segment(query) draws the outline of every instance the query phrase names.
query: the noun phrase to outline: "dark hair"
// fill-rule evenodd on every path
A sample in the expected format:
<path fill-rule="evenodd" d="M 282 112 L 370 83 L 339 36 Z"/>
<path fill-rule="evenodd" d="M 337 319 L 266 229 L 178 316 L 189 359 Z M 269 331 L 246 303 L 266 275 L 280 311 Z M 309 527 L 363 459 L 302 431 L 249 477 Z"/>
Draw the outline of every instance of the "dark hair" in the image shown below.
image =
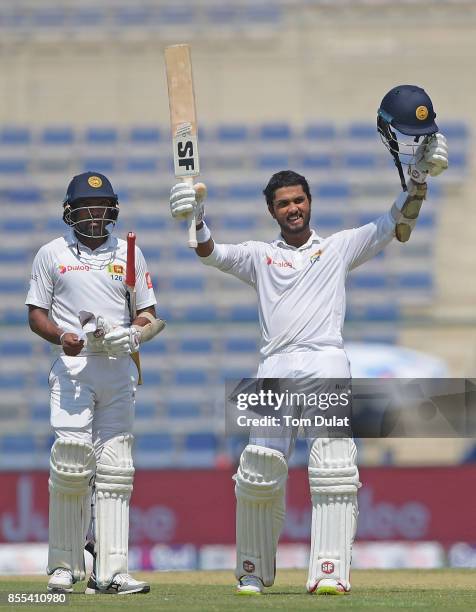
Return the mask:
<path fill-rule="evenodd" d="M 310 202 L 311 202 L 311 196 L 308 183 L 305 177 L 291 170 L 284 170 L 276 173 L 271 177 L 266 187 L 263 191 L 268 207 L 272 207 L 276 190 L 281 188 L 290 186 L 301 185 Z"/>

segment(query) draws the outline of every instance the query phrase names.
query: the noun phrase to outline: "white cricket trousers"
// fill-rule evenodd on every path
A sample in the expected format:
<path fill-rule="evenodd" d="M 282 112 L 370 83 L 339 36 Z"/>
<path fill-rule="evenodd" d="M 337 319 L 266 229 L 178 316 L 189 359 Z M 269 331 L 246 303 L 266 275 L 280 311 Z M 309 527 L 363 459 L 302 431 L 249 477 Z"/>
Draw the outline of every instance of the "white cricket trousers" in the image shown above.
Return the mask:
<path fill-rule="evenodd" d="M 334 378 L 347 380 L 351 377 L 349 360 L 344 349 L 333 347 L 323 347 L 319 350 L 275 354 L 265 359 L 260 363 L 257 374 L 257 379 L 268 379 L 279 378 L 296 379 L 300 378 L 307 379 L 319 379 L 324 380 Z M 255 436 L 252 429 L 250 437 L 250 444 L 264 446 L 281 452 L 288 460 L 293 452 L 298 431 L 298 427 L 286 427 L 279 434 L 272 437 Z M 313 440 L 309 439 L 307 444 L 312 445 Z"/>
<path fill-rule="evenodd" d="M 49 373 L 51 424 L 57 438 L 80 440 L 93 445 L 98 460 L 105 442 L 120 434 L 131 433 L 135 408 L 135 398 L 137 370 L 129 354 L 113 358 L 106 355 L 93 355 L 73 357 L 62 355 L 55 360 Z"/>

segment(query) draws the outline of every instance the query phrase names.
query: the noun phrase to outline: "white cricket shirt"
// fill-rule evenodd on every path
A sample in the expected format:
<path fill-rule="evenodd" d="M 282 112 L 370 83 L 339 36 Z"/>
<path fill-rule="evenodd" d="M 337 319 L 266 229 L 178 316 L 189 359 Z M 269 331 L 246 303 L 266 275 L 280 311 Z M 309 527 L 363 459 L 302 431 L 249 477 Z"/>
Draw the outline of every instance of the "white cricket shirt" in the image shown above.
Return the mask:
<path fill-rule="evenodd" d="M 101 315 L 117 325 L 129 327 L 130 317 L 127 303 L 125 282 L 127 247 L 126 241 L 111 235 L 98 249 L 91 250 L 79 241 L 71 229 L 65 236 L 56 239 L 42 246 L 35 257 L 33 264 L 29 290 L 25 303 L 49 310 L 49 317 L 63 330 L 78 333 L 81 329 L 77 314 L 82 310 L 93 312 L 96 316 Z M 157 304 L 150 276 L 147 270 L 145 260 L 140 250 L 136 245 L 136 300 L 138 310 Z M 87 344 L 81 354 L 88 353 Z"/>
<path fill-rule="evenodd" d="M 308 242 L 297 248 L 289 245 L 280 237 L 270 243 L 251 241 L 240 244 L 215 244 L 212 254 L 201 259 L 204 264 L 213 266 L 238 278 L 255 288 L 258 297 L 259 317 L 262 339 L 261 354 L 265 357 L 277 353 L 316 350 L 325 346 L 343 347 L 342 332 L 346 308 L 345 283 L 348 272 L 368 260 L 382 249 L 395 235 L 395 222 L 389 212 L 374 221 L 358 228 L 341 231 L 326 238 L 320 238 L 313 230 Z"/>

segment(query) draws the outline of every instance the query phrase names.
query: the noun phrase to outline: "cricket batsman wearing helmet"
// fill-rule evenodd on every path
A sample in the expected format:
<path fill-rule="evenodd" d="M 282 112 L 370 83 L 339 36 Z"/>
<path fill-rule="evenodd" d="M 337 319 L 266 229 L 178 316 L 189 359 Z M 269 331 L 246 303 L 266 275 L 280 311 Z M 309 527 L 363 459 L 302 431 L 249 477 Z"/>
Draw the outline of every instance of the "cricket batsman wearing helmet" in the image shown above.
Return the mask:
<path fill-rule="evenodd" d="M 342 335 L 345 311 L 345 284 L 348 273 L 374 256 L 394 238 L 406 242 L 415 224 L 425 194 L 427 175 L 436 176 L 448 166 L 446 140 L 438 131 L 431 101 L 423 90 L 414 86 L 400 86 L 387 94 L 379 111 L 379 131 L 384 130 L 389 149 L 398 151 L 398 141 L 393 129 L 415 137 L 411 150 L 408 182 L 389 210 L 373 222 L 323 238 L 310 227 L 312 197 L 305 177 L 289 170 L 278 172 L 272 176 L 264 191 L 268 210 L 279 226 L 280 234 L 271 243 L 251 241 L 236 245 L 215 243 L 204 221 L 203 184 L 193 188 L 182 182 L 171 190 L 170 204 L 172 216 L 178 218 L 194 213 L 197 220 L 197 253 L 203 263 L 235 276 L 255 289 L 257 294 L 262 342 L 257 378 L 278 378 L 349 379 L 350 370 Z M 235 478 L 236 508 L 236 573 L 238 594 L 259 594 L 274 583 L 276 550 L 285 515 L 285 487 L 288 470 L 288 460 L 293 450 L 295 436 L 291 430 L 287 436 L 265 439 L 252 437 L 242 454 Z M 350 575 L 351 554 L 357 520 L 357 491 L 360 486 L 355 443 L 351 438 L 315 438 L 311 443 L 309 459 L 309 477 L 312 505 L 311 549 L 307 590 L 321 594 L 341 594 L 351 590 Z M 419 136 L 426 136 L 419 145 Z"/>
<path fill-rule="evenodd" d="M 135 253 L 137 278 L 136 287 L 137 317 L 131 320 L 126 293 L 126 241 L 113 237 L 112 230 L 120 213 L 118 199 L 107 177 L 97 172 L 87 172 L 74 177 L 69 184 L 63 206 L 63 219 L 69 228 L 65 235 L 42 246 L 34 259 L 29 290 L 26 301 L 29 308 L 29 322 L 31 330 L 53 345 L 55 357 L 49 376 L 51 421 L 56 438 L 51 450 L 49 488 L 49 521 L 48 590 L 52 592 L 72 592 L 74 583 L 85 579 L 84 550 L 89 529 L 90 535 L 88 546 L 95 558 L 94 570 L 85 589 L 88 594 L 124 594 L 150 591 L 149 585 L 130 577 L 128 570 L 129 501 L 133 487 L 132 432 L 137 372 L 130 355 L 138 351 L 141 343 L 154 337 L 164 325 L 155 316 L 156 300 L 144 258 L 138 247 Z"/>

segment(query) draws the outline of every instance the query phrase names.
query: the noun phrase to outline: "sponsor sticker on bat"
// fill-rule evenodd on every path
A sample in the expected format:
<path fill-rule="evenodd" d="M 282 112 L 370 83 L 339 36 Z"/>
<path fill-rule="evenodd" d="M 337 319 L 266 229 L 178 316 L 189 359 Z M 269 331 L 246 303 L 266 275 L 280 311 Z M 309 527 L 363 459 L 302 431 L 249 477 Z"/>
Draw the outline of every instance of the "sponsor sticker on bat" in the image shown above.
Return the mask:
<path fill-rule="evenodd" d="M 198 146 L 196 137 L 190 133 L 182 136 L 175 136 L 173 140 L 174 152 L 174 172 L 177 177 L 194 176 L 198 175 L 200 170 L 199 169 Z"/>

